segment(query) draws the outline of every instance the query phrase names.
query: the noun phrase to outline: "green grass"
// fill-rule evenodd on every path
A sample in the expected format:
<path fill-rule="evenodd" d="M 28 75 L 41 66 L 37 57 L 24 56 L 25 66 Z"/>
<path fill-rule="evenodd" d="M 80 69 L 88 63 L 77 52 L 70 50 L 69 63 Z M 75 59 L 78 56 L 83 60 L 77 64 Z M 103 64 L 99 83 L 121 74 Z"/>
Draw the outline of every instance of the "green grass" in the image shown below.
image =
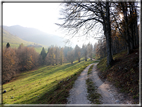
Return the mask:
<path fill-rule="evenodd" d="M 80 69 L 86 67 L 86 65 L 87 65 L 94 62 L 95 61 L 86 61 L 88 62 L 82 61 L 79 64 L 76 60 L 74 63 L 75 64 L 66 63 L 62 65 L 51 66 L 47 66 L 41 67 L 36 70 L 29 71 L 22 73 L 17 77 L 15 78 L 17 79 L 3 85 L 3 90 L 6 90 L 7 92 L 3 94 L 3 103 L 6 104 L 27 104 L 48 103 L 46 104 L 53 103 L 57 103 L 60 101 L 56 102 L 56 101 L 51 101 L 55 98 L 60 96 L 61 93 L 58 93 L 58 90 L 56 91 L 57 86 L 58 86 L 60 81 L 64 81 L 67 78 L 71 78 L 72 76 L 76 76 Z M 74 81 L 70 81 L 70 83 L 65 85 L 73 84 Z M 58 94 L 53 93 L 54 91 L 57 92 Z M 64 92 L 63 89 L 62 91 Z M 46 99 L 45 97 L 46 94 Z M 55 94 L 56 96 L 54 96 Z M 63 98 L 64 100 L 64 97 Z"/>
<path fill-rule="evenodd" d="M 17 49 L 21 43 L 13 43 L 9 42 L 10 44 L 11 49 L 12 48 L 16 48 Z M 34 47 L 35 51 L 40 54 L 43 47 Z M 5 42 L 4 44 L 3 42 L 3 47 L 6 47 L 7 42 Z M 45 48 L 45 49 L 47 53 L 48 48 Z M 27 46 L 29 44 L 24 44 L 24 46 Z M 46 45 L 46 47 L 47 47 L 47 46 Z"/>
<path fill-rule="evenodd" d="M 5 30 L 3 30 L 3 43 L 6 44 L 8 42 L 14 47 L 20 46 L 18 45 L 22 43 L 25 45 L 35 44 L 33 43 L 35 42 L 32 42 L 26 41 L 18 37 L 11 34 Z M 0 30 L 1 30 L 1 29 L 0 28 Z"/>
<path fill-rule="evenodd" d="M 109 70 L 109 67 L 107 67 L 107 57 L 103 58 L 102 58 L 98 64 L 97 67 L 101 72 L 105 72 L 108 68 Z M 119 58 L 125 55 L 123 54 L 126 54 L 126 51 L 122 51 L 121 53 L 114 55 L 113 54 L 113 58 L 114 60 Z"/>
<path fill-rule="evenodd" d="M 95 64 L 91 65 L 89 69 L 87 74 L 89 75 L 91 72 L 93 68 L 94 65 Z"/>
<path fill-rule="evenodd" d="M 88 96 L 87 96 L 89 100 L 90 100 L 92 104 L 101 104 L 100 97 L 101 99 L 101 95 L 97 92 L 97 88 L 94 84 L 92 80 L 88 78 L 86 81 L 87 87 Z"/>
<path fill-rule="evenodd" d="M 43 47 L 35 47 L 35 51 L 40 54 Z"/>
<path fill-rule="evenodd" d="M 3 30 L 3 38 L 2 43 L 3 41 L 3 47 L 6 47 L 6 45 L 9 41 L 10 45 L 10 47 L 14 48 L 18 48 L 21 43 L 22 43 L 26 46 L 30 45 L 34 45 L 35 43 L 34 42 L 30 42 L 22 39 L 18 37 L 11 34 L 5 30 Z M 40 53 L 42 49 L 42 47 L 35 47 L 36 52 Z M 38 44 L 44 47 L 47 52 L 47 46 L 45 45 Z M 1 29 L 0 27 L 0 31 L 1 33 Z"/>
<path fill-rule="evenodd" d="M 13 48 L 18 48 L 20 44 L 15 43 L 11 43 L 9 42 L 10 43 L 10 47 Z M 6 47 L 7 42 L 4 42 L 3 45 L 3 47 Z"/>
<path fill-rule="evenodd" d="M 40 54 L 43 47 L 34 47 L 36 52 Z M 48 50 L 47 46 L 44 46 L 45 51 L 48 52 Z"/>

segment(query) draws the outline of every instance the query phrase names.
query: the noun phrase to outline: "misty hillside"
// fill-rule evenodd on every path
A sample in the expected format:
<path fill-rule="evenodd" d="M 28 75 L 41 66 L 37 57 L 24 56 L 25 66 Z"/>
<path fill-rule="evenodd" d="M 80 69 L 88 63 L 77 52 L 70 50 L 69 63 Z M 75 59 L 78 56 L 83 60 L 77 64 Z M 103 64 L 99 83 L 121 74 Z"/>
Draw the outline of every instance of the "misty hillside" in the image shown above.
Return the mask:
<path fill-rule="evenodd" d="M 12 45 L 13 43 L 17 48 L 16 43 L 19 47 L 19 44 L 23 43 L 25 45 L 33 45 L 34 43 L 33 42 L 29 42 L 22 39 L 17 36 L 13 35 L 7 31 L 5 30 L 3 30 L 3 40 L 2 40 L 4 45 L 5 44 L 8 42 Z M 0 27 L 0 31 L 1 33 L 1 29 Z"/>
<path fill-rule="evenodd" d="M 42 47 L 46 48 L 44 49 L 47 50 L 48 46 L 40 44 L 39 44 L 32 42 L 27 41 L 22 39 L 17 36 L 13 35 L 7 31 L 5 30 L 3 30 L 3 38 L 2 43 L 3 41 L 3 47 L 6 47 L 6 45 L 9 41 L 11 47 L 14 48 L 18 48 L 21 43 L 25 44 L 24 45 L 24 46 L 33 47 L 35 48 L 36 52 L 40 53 L 42 49 Z M 0 33 L 1 31 L 1 26 L 0 28 Z"/>
<path fill-rule="evenodd" d="M 17 36 L 23 39 L 24 40 L 37 43 L 49 46 L 54 45 L 60 46 L 64 46 L 65 45 L 64 40 L 64 39 L 60 37 L 55 35 L 51 35 L 43 32 L 39 30 L 34 28 L 30 28 L 24 27 L 17 25 L 13 26 L 7 27 L 9 26 L 3 26 L 3 30 L 4 29 L 11 33 L 12 34 Z M 48 30 L 50 30 L 49 28 Z"/>

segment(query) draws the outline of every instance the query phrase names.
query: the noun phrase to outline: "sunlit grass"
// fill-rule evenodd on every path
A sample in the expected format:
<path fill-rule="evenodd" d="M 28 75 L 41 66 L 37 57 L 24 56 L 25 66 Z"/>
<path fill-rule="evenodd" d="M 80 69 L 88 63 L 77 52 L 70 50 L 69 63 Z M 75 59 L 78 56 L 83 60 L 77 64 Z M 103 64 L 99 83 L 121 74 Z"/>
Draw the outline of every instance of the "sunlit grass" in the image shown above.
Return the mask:
<path fill-rule="evenodd" d="M 101 59 L 97 66 L 97 67 L 101 72 L 105 72 L 109 67 L 107 67 L 107 57 L 105 57 Z M 125 55 L 123 54 L 126 54 L 126 51 L 123 51 L 117 54 L 112 56 L 114 61 L 116 59 L 117 59 Z"/>
<path fill-rule="evenodd" d="M 36 70 L 29 71 L 22 73 L 18 76 L 16 80 L 13 81 L 3 85 L 3 90 L 6 90 L 7 92 L 3 94 L 3 103 L 6 104 L 25 104 L 36 103 L 37 100 L 46 93 L 46 94 L 51 90 L 62 80 L 72 75 L 73 75 L 78 72 L 80 68 L 84 66 L 93 62 L 94 61 L 86 61 L 88 62 L 82 61 L 79 64 L 76 60 L 74 63 L 75 64 L 66 63 L 62 65 L 51 66 L 47 66 L 41 67 Z"/>
<path fill-rule="evenodd" d="M 12 48 L 16 48 L 17 49 L 18 48 L 20 44 L 18 43 L 10 43 L 10 47 Z M 35 51 L 40 54 L 43 47 L 34 47 Z M 3 43 L 3 47 L 6 47 L 6 44 L 8 43 Z M 45 48 L 46 53 L 48 49 L 46 45 Z M 28 44 L 24 44 L 24 46 L 28 46 Z"/>
<path fill-rule="evenodd" d="M 92 70 L 94 65 L 91 65 L 89 69 L 87 74 L 89 75 L 89 73 L 90 75 Z"/>

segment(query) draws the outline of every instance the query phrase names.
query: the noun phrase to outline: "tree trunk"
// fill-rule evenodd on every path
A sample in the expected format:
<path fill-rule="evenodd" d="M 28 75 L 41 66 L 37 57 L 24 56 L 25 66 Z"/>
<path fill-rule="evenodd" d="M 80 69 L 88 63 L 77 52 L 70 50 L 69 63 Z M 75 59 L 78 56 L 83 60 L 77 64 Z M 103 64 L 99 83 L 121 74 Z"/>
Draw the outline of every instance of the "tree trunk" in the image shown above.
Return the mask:
<path fill-rule="evenodd" d="M 78 62 L 80 62 L 80 58 L 78 58 Z"/>
<path fill-rule="evenodd" d="M 85 55 L 85 61 L 87 61 L 87 57 Z"/>
<path fill-rule="evenodd" d="M 111 33 L 110 20 L 110 15 L 109 2 L 106 2 L 106 21 L 104 22 L 107 22 L 103 25 L 107 27 L 104 27 L 104 31 L 105 29 L 104 33 L 105 31 L 106 41 L 107 55 L 107 66 L 111 66 L 113 61 L 112 55 L 111 52 Z"/>
<path fill-rule="evenodd" d="M 126 38 L 128 42 L 127 43 L 127 54 L 130 54 L 130 41 L 131 43 L 130 39 L 130 35 L 128 27 L 128 23 L 127 10 L 126 3 L 124 6 L 122 3 L 123 13 L 125 22 L 126 32 Z"/>
<path fill-rule="evenodd" d="M 137 22 L 137 18 L 136 16 L 135 25 L 135 33 L 136 39 L 135 37 L 136 41 L 136 45 L 139 45 L 139 37 L 138 26 Z M 137 12 L 135 8 L 135 13 L 137 17 Z"/>

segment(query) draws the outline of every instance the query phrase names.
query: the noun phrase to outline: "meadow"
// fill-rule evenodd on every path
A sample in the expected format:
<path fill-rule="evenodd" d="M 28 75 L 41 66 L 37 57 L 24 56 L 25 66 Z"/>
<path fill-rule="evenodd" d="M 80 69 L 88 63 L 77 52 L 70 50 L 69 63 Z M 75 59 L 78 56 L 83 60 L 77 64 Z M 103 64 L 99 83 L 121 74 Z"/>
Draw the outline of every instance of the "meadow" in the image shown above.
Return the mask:
<path fill-rule="evenodd" d="M 79 63 L 76 61 L 75 60 L 73 64 L 67 63 L 62 64 L 64 65 L 45 66 L 40 67 L 37 69 L 29 71 L 24 72 L 20 74 L 11 81 L 5 84 L 3 84 L 3 90 L 6 90 L 6 93 L 3 93 L 3 104 L 42 104 L 56 103 L 60 103 L 58 102 L 51 102 L 51 100 L 55 100 L 59 90 L 55 91 L 58 87 L 57 86 L 63 87 L 61 85 L 66 86 L 64 85 L 68 86 L 64 88 L 72 87 L 66 85 L 69 85 L 68 83 L 64 84 L 59 84 L 65 80 L 69 80 L 79 72 L 83 72 L 82 71 L 85 67 L 91 63 L 95 62 L 88 59 L 88 61 L 84 61 L 84 59 L 81 59 L 81 62 Z M 60 95 L 65 92 L 62 90 L 61 89 L 59 95 Z M 72 85 L 73 85 L 73 81 L 70 81 Z M 65 95 L 64 99 L 69 95 Z M 53 90 L 54 92 L 54 94 L 53 95 Z"/>
<path fill-rule="evenodd" d="M 2 44 L 5 49 L 7 43 L 9 42 L 10 43 L 10 47 L 13 48 L 18 48 L 21 43 L 25 44 L 23 45 L 25 46 L 32 45 L 36 44 L 33 42 L 27 41 L 20 38 L 11 34 L 5 30 L 3 30 L 3 33 Z M 47 52 L 48 48 L 47 50 L 48 46 L 39 44 L 37 44 L 43 47 L 35 47 L 34 47 L 37 53 L 40 53 L 42 49 L 44 47 Z M 1 33 L 1 29 L 0 27 L 0 31 Z M 1 47 L 1 43 L 0 45 Z"/>
<path fill-rule="evenodd" d="M 35 51 L 40 54 L 42 49 L 44 47 L 45 49 L 46 53 L 48 50 L 47 46 L 44 46 L 42 47 L 34 47 Z M 12 48 L 16 48 L 17 49 L 18 48 L 20 44 L 18 43 L 10 43 L 10 47 Z M 7 43 L 5 41 L 3 44 L 3 48 L 5 48 Z M 24 44 L 24 46 L 27 46 L 27 44 Z"/>

